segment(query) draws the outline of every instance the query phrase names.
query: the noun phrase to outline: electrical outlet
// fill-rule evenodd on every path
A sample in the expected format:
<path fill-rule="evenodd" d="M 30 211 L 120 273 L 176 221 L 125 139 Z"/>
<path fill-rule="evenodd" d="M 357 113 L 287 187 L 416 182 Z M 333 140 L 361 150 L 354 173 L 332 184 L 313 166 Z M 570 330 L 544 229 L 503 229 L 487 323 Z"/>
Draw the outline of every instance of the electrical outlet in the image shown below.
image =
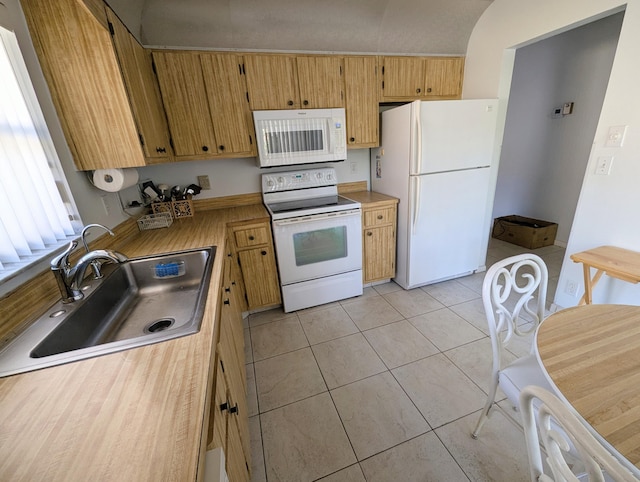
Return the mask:
<path fill-rule="evenodd" d="M 572 280 L 567 280 L 566 282 L 565 289 L 565 293 L 571 296 L 577 296 L 577 292 L 578 284 L 576 281 Z"/>
<path fill-rule="evenodd" d="M 350 165 L 350 169 L 351 173 L 357 173 L 357 166 L 358 166 L 356 162 L 351 162 Z"/>
<path fill-rule="evenodd" d="M 612 164 L 614 157 L 612 156 L 598 156 L 595 171 L 595 175 L 609 175 L 611 171 Z"/>
<path fill-rule="evenodd" d="M 208 175 L 199 175 L 198 177 L 197 175 L 198 184 L 202 189 L 203 190 L 209 190 L 211 189 L 209 177 Z"/>

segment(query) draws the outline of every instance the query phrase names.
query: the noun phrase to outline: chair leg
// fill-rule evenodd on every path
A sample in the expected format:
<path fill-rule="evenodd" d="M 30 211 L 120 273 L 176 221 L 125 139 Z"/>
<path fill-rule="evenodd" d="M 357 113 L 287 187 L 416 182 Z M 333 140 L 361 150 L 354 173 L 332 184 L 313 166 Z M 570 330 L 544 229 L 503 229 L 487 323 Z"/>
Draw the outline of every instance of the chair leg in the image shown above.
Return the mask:
<path fill-rule="evenodd" d="M 497 391 L 498 383 L 498 377 L 496 376 L 492 381 L 488 396 L 484 407 L 481 412 L 479 419 L 475 428 L 471 435 L 473 439 L 477 439 L 480 432 L 489 415 L 491 409 L 495 400 L 495 396 Z"/>

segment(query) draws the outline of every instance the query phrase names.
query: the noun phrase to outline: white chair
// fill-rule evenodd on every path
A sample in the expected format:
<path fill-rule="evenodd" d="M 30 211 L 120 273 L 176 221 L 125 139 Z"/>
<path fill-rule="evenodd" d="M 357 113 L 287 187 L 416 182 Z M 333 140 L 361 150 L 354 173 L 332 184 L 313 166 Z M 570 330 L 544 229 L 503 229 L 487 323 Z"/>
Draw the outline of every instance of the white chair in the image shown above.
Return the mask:
<path fill-rule="evenodd" d="M 537 255 L 526 253 L 501 260 L 490 267 L 485 276 L 482 291 L 483 302 L 489 328 L 493 355 L 492 371 L 487 400 L 471 437 L 476 439 L 493 406 L 500 407 L 495 401 L 498 385 L 516 410 L 519 406 L 519 394 L 526 385 L 537 385 L 552 390 L 535 356 L 532 345 L 528 354 L 505 366 L 502 361 L 504 349 L 517 339 L 525 339 L 533 343 L 533 333 L 544 318 L 548 277 L 548 270 L 543 260 Z M 507 413 L 508 420 L 518 423 L 517 419 Z"/>
<path fill-rule="evenodd" d="M 536 386 L 528 386 L 523 389 L 520 396 L 520 407 L 525 434 L 529 461 L 531 481 L 558 482 L 587 480 L 594 481 L 639 482 L 637 478 L 590 433 L 582 419 L 571 407 L 546 390 Z M 577 474 L 572 471 L 572 466 L 580 469 L 581 474 Z M 577 457 L 579 464 L 575 464 Z M 545 454 L 540 450 L 544 449 Z"/>

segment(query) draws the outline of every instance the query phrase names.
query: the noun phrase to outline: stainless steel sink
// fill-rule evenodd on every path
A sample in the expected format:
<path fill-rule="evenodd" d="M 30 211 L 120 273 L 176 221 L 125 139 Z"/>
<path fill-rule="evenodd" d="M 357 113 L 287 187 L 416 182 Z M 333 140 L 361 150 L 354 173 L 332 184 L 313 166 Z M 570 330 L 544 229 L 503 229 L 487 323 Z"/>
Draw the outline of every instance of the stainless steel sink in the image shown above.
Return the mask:
<path fill-rule="evenodd" d="M 58 302 L 0 352 L 0 376 L 6 376 L 168 340 L 198 332 L 201 326 L 216 248 L 210 247 L 131 259 L 119 264 L 108 264 L 103 267 L 104 278 L 99 280 L 89 279 L 83 287 L 84 299 L 70 303 Z"/>

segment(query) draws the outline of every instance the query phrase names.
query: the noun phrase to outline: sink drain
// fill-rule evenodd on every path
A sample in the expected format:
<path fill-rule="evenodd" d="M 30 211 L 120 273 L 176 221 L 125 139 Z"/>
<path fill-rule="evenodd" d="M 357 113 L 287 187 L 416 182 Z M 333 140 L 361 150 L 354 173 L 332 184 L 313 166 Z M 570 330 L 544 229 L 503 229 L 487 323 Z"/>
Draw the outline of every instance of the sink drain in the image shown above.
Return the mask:
<path fill-rule="evenodd" d="M 150 333 L 154 333 L 165 330 L 172 326 L 175 321 L 173 318 L 162 318 L 164 319 L 157 320 L 153 322 L 144 329 L 145 332 Z"/>

